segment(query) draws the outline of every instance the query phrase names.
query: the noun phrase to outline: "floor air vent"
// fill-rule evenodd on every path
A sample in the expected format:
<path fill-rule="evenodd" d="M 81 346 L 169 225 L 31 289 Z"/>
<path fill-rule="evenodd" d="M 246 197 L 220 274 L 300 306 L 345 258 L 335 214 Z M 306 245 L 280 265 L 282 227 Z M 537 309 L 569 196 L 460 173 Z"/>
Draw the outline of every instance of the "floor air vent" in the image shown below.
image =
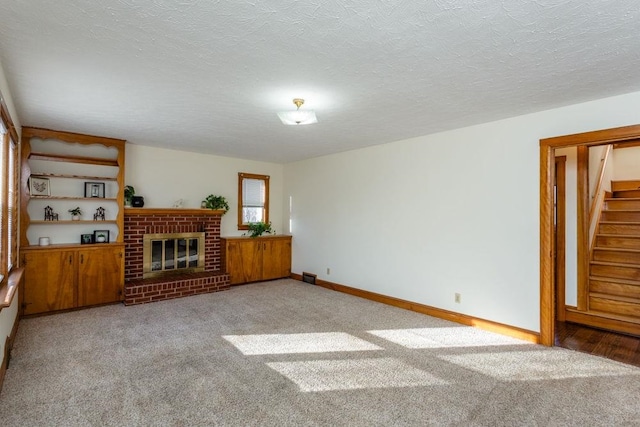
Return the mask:
<path fill-rule="evenodd" d="M 316 284 L 316 279 L 317 275 L 309 273 L 303 272 L 302 277 L 302 281 L 314 285 Z"/>

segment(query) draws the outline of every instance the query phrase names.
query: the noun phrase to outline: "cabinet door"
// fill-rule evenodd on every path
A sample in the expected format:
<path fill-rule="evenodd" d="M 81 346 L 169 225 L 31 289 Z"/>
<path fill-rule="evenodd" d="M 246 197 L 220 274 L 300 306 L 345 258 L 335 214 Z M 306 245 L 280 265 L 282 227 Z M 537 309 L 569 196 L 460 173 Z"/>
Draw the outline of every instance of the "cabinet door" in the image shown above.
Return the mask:
<path fill-rule="evenodd" d="M 291 260 L 291 241 L 288 239 L 266 239 L 262 243 L 262 280 L 269 280 L 278 278 L 287 277 L 290 275 Z"/>
<path fill-rule="evenodd" d="M 25 253 L 24 258 L 24 313 L 26 315 L 73 308 L 75 304 L 75 288 L 76 256 L 74 251 L 44 250 Z"/>
<path fill-rule="evenodd" d="M 253 240 L 231 240 L 227 242 L 227 271 L 230 275 L 230 284 L 238 284 L 261 280 L 262 272 L 262 253 L 260 244 L 257 241 Z"/>
<path fill-rule="evenodd" d="M 123 282 L 122 276 L 123 268 L 123 248 L 119 247 L 105 247 L 100 249 L 95 248 L 78 251 L 78 306 L 86 306 L 121 301 Z"/>

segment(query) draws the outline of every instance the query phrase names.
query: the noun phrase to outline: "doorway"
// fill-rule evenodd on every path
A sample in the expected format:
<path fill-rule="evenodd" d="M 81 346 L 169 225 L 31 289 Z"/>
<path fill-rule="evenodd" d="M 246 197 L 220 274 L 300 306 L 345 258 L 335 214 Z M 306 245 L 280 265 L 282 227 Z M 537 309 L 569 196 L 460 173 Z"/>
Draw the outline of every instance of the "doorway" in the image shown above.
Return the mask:
<path fill-rule="evenodd" d="M 555 150 L 564 147 L 577 147 L 581 151 L 590 146 L 609 144 L 640 142 L 640 125 L 624 127 L 549 138 L 540 140 L 540 343 L 549 346 L 554 345 L 556 311 L 558 306 L 556 297 L 555 246 L 556 233 L 555 224 L 555 206 L 554 202 L 555 188 Z M 578 254 L 584 254 L 588 254 L 588 228 L 582 216 L 585 209 L 578 209 Z M 578 258 L 580 263 L 589 260 L 583 255 Z M 579 191 L 586 192 L 586 187 Z"/>

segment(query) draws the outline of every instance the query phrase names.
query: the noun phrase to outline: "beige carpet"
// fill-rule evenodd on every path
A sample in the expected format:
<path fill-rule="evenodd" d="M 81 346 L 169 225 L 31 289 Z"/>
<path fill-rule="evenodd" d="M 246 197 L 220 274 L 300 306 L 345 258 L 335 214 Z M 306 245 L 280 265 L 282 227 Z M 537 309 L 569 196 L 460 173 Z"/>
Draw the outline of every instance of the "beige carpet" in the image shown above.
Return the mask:
<path fill-rule="evenodd" d="M 550 349 L 289 280 L 241 286 L 225 292 L 137 306 L 111 306 L 21 321 L 12 359 L 0 398 L 0 425 L 5 426 L 151 426 L 338 426 L 444 425 L 465 426 L 640 425 L 640 368 L 558 348 Z"/>

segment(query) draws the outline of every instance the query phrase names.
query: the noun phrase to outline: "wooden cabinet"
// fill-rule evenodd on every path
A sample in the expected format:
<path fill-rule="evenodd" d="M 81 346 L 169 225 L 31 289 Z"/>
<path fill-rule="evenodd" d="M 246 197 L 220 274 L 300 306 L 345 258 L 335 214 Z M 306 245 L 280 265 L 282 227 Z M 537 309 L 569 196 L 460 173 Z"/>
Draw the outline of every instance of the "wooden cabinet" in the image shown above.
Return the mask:
<path fill-rule="evenodd" d="M 66 248 L 32 248 L 23 251 L 22 262 L 24 269 L 24 292 L 22 296 L 24 315 L 36 314 L 121 301 L 123 290 L 124 244 L 112 245 L 90 245 L 86 248 L 71 245 Z"/>
<path fill-rule="evenodd" d="M 20 219 L 20 258 L 25 269 L 22 296 L 23 315 L 34 314 L 121 301 L 124 283 L 124 251 L 123 224 L 125 140 L 115 139 L 36 128 L 24 127 L 22 133 Z M 81 237 L 97 235 L 99 231 L 108 231 L 109 243 L 80 244 Z M 69 211 L 77 207 L 82 210 L 81 220 L 73 220 Z M 39 246 L 39 240 L 44 237 L 50 242 L 48 246 Z"/>
<path fill-rule="evenodd" d="M 75 307 L 75 250 L 58 250 L 56 251 L 37 251 L 24 253 L 22 263 L 25 268 L 24 273 L 24 293 L 22 297 L 24 306 L 24 314 L 34 314 L 67 309 Z"/>
<path fill-rule="evenodd" d="M 223 264 L 226 272 L 230 275 L 230 281 L 231 285 L 280 278 L 289 277 L 291 269 L 291 236 L 268 236 L 255 238 L 243 237 L 227 237 L 221 239 Z"/>
<path fill-rule="evenodd" d="M 78 271 L 78 307 L 121 301 L 123 296 L 124 248 L 123 246 L 112 247 L 83 249 L 78 251 L 79 260 Z"/>

